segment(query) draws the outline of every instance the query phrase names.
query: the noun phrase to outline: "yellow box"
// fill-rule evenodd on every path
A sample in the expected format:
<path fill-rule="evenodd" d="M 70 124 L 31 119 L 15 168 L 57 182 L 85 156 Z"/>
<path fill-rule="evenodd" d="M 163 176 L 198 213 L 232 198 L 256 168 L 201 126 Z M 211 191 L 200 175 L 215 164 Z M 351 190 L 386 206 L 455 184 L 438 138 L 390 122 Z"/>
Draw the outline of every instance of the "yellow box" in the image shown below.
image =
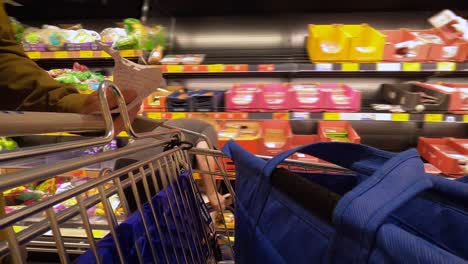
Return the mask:
<path fill-rule="evenodd" d="M 307 48 L 311 61 L 343 61 L 348 59 L 348 54 L 350 42 L 350 38 L 342 29 L 343 25 L 309 25 L 309 35 L 307 41 Z"/>
<path fill-rule="evenodd" d="M 383 53 L 385 41 L 385 35 L 384 35 L 372 27 L 367 24 L 360 25 L 344 25 L 343 30 L 346 34 L 350 36 L 349 55 L 349 60 L 354 61 L 381 61 L 383 57 Z"/>
<path fill-rule="evenodd" d="M 377 30 L 366 24 L 360 25 L 309 25 L 309 36 L 307 42 L 307 47 L 310 59 L 314 62 L 319 61 L 381 61 L 383 57 L 383 52 L 385 41 L 385 36 Z"/>

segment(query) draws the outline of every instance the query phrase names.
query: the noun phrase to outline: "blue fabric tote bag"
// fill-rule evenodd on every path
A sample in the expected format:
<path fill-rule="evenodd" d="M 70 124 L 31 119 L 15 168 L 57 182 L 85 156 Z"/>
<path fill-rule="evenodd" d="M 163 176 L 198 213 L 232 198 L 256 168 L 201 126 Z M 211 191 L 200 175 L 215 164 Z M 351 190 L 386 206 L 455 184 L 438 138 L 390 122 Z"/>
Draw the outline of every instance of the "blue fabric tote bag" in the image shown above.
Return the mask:
<path fill-rule="evenodd" d="M 267 162 L 247 152 L 232 140 L 223 148 L 223 152 L 234 161 L 236 168 L 236 220 L 235 245 L 236 263 L 383 263 L 468 263 L 468 186 L 466 178 L 456 181 L 430 175 L 424 172 L 423 163 L 417 152 L 413 149 L 399 153 L 391 153 L 363 145 L 336 142 L 307 145 L 280 154 Z M 278 165 L 295 152 L 308 154 L 348 169 L 354 172 L 347 175 L 316 173 L 297 173 L 287 181 L 274 184 Z M 334 193 L 328 198 L 314 198 L 314 192 L 304 193 L 304 186 L 308 183 L 317 185 Z M 339 197 L 330 214 L 330 221 L 309 209 L 330 203 L 333 197 Z M 302 203 L 290 198 L 296 192 L 301 193 Z M 292 185 L 293 193 L 283 190 L 285 185 Z"/>

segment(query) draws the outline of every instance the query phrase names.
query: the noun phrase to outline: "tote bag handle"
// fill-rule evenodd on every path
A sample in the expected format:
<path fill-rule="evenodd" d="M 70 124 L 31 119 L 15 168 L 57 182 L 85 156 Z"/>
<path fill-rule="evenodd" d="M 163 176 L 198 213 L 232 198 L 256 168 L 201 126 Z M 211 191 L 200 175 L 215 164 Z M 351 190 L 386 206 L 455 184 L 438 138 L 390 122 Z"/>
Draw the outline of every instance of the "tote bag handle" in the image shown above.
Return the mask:
<path fill-rule="evenodd" d="M 269 178 L 276 167 L 287 158 L 297 152 L 313 156 L 359 173 L 365 175 L 370 176 L 391 158 L 397 154 L 362 145 L 349 143 L 335 142 L 322 142 L 298 147 L 281 153 L 268 161 L 263 170 L 263 175 Z"/>

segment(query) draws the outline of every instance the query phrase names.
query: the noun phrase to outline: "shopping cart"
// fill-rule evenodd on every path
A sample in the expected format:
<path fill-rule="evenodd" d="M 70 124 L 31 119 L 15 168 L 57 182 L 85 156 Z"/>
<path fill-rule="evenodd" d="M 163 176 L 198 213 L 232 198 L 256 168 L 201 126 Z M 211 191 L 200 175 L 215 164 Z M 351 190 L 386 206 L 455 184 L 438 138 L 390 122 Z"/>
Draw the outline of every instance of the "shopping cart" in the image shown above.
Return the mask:
<path fill-rule="evenodd" d="M 73 178 L 82 177 L 89 178 L 85 182 L 13 211 L 6 211 L 4 196 L 0 201 L 0 256 L 3 262 L 23 263 L 27 262 L 96 263 L 211 263 L 218 261 L 233 261 L 234 225 L 229 214 L 234 214 L 235 204 L 228 205 L 229 212 L 212 212 L 211 218 L 195 181 L 197 175 L 209 175 L 213 185 L 224 190 L 235 201 L 234 186 L 235 172 L 227 169 L 229 161 L 220 151 L 212 149 L 195 149 L 182 141 L 182 133 L 191 133 L 204 138 L 209 146 L 213 146 L 207 137 L 191 131 L 169 127 L 165 132 L 136 133 L 131 126 L 123 98 L 119 90 L 111 82 L 104 82 L 99 90 L 103 116 L 88 116 L 72 114 L 40 113 L 40 120 L 37 113 L 6 112 L 0 115 L 0 136 L 20 136 L 56 132 L 84 133 L 102 131 L 104 136 L 80 139 L 76 141 L 21 149 L 17 151 L 0 153 L 0 193 L 16 187 L 50 179 L 57 176 Z M 81 155 L 83 149 L 109 143 L 114 137 L 111 113 L 107 104 L 106 92 L 109 88 L 116 96 L 128 136 L 137 142 L 142 138 L 154 138 L 149 144 L 131 144 L 119 149 L 85 156 Z M 138 152 L 165 146 L 165 151 L 116 170 L 105 164 Z M 343 171 L 334 165 L 317 164 L 288 160 L 283 164 L 293 170 L 314 171 Z M 208 165 L 207 169 L 192 168 L 192 155 L 202 157 Z M 133 213 L 127 204 L 132 199 L 137 208 Z M 97 206 L 102 210 L 99 214 L 89 212 Z"/>

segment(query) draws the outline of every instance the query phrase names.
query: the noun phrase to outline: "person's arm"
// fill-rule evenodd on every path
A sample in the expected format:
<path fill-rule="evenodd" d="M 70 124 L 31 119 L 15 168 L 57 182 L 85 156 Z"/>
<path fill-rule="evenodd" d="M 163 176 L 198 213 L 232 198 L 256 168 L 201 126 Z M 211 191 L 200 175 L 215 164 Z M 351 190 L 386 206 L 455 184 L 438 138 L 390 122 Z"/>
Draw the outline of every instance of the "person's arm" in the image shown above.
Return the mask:
<path fill-rule="evenodd" d="M 224 211 L 226 204 L 225 197 L 217 191 L 216 182 L 213 177 L 215 175 L 205 174 L 201 174 L 205 193 L 209 200 L 211 204 L 216 210 L 220 211 Z M 200 155 L 196 155 L 197 164 L 200 171 L 214 171 L 216 164 L 214 158 L 211 156 Z M 209 149 L 209 147 L 206 141 L 200 141 L 196 146 L 196 148 Z"/>
<path fill-rule="evenodd" d="M 1 110 L 14 110 L 37 111 L 60 112 L 79 112 L 84 104 L 87 96 L 80 94 L 74 87 L 61 84 L 50 78 L 48 74 L 34 62 L 27 57 L 22 48 L 16 41 L 9 19 L 4 9 L 3 1 L 0 0 L 0 104 Z"/>

